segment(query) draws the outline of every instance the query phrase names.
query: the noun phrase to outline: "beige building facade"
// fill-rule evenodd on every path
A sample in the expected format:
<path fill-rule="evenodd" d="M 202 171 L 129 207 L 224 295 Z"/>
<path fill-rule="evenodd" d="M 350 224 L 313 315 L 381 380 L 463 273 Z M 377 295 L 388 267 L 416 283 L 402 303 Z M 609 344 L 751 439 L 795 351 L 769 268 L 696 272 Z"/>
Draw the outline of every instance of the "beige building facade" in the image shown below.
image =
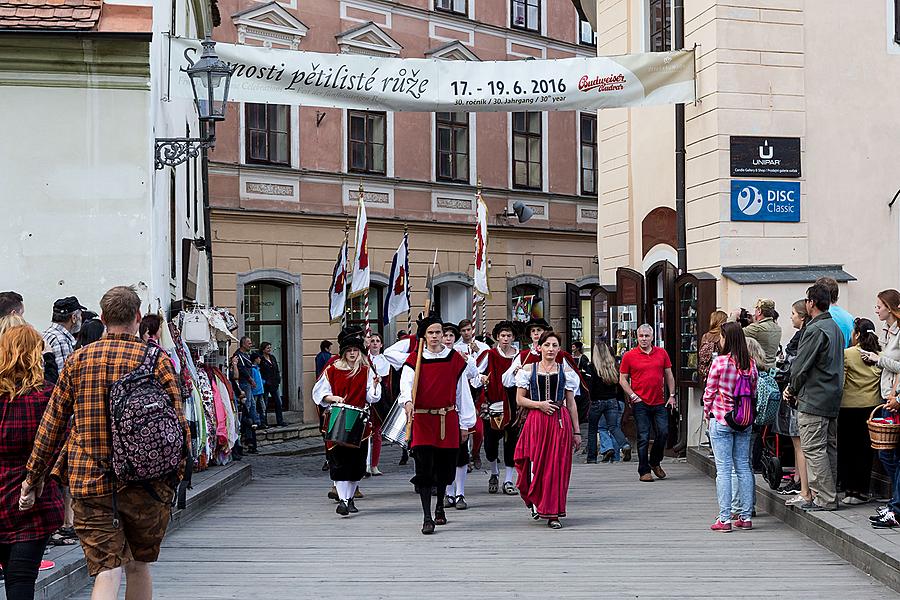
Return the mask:
<path fill-rule="evenodd" d="M 235 310 L 241 330 L 257 342 L 271 341 L 284 370 L 284 393 L 292 410 L 303 410 L 305 421 L 316 419 L 310 395 L 315 376 L 314 358 L 323 339 L 335 340 L 340 326 L 329 323 L 328 290 L 337 253 L 349 225 L 351 249 L 359 186 L 363 186 L 369 222 L 368 244 L 373 285 L 370 291 L 371 326 L 390 340 L 408 327 L 406 315 L 385 327 L 380 321 L 392 257 L 407 227 L 409 231 L 413 316 L 424 306 L 426 275 L 437 251 L 434 299 L 445 321 L 471 318 L 476 186 L 480 180 L 489 215 L 489 277 L 492 294 L 487 303 L 488 330 L 499 319 L 541 314 L 573 339 L 591 340 L 591 294 L 599 285 L 597 250 L 596 114 L 590 113 L 385 113 L 306 107 L 283 107 L 231 103 L 210 161 L 215 304 Z M 296 50 L 455 60 L 516 60 L 597 55 L 592 36 L 570 3 L 542 0 L 419 0 L 401 3 L 384 0 L 297 0 L 277 3 L 225 0 L 219 3 L 224 22 L 216 30 L 216 40 Z M 517 200 L 535 211 L 527 224 L 507 215 Z M 362 302 L 352 303 L 351 320 L 363 322 Z"/>
<path fill-rule="evenodd" d="M 840 304 L 854 314 L 874 319 L 875 294 L 882 289 L 900 287 L 900 247 L 898 240 L 900 206 L 889 206 L 900 183 L 891 165 L 900 148 L 900 120 L 895 103 L 900 74 L 900 46 L 897 42 L 895 2 L 882 0 L 855 2 L 786 0 L 684 1 L 684 47 L 696 47 L 698 102 L 685 109 L 685 209 L 688 272 L 699 274 L 700 302 L 693 304 L 677 278 L 675 199 L 676 188 L 674 107 L 607 110 L 599 113 L 599 200 L 598 249 L 601 283 L 610 288 L 637 277 L 644 290 L 637 294 L 638 316 L 670 330 L 662 334 L 674 359 L 681 359 L 680 381 L 687 397 L 698 395 L 690 380 L 691 342 L 705 330 L 710 309 L 752 308 L 759 297 L 775 298 L 786 340 L 792 335 L 789 319 L 790 306 L 819 275 L 832 275 L 842 282 Z M 598 54 L 609 55 L 659 50 L 659 30 L 670 43 L 675 40 L 671 0 L 601 0 L 597 2 Z M 781 179 L 765 176 L 732 176 L 732 136 L 799 138 L 802 172 L 799 178 Z M 799 182 L 799 222 L 733 221 L 732 180 L 752 180 L 768 186 L 773 182 Z M 760 141 L 760 157 L 770 152 Z"/>

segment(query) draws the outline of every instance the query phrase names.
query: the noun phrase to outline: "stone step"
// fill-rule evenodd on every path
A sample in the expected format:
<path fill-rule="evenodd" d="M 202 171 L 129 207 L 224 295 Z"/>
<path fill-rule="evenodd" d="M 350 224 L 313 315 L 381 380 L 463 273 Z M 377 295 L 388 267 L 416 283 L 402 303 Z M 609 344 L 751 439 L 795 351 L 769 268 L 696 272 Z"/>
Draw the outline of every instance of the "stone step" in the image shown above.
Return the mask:
<path fill-rule="evenodd" d="M 864 572 L 900 593 L 900 531 L 893 530 L 881 531 L 875 530 L 868 525 L 867 515 L 874 513 L 875 503 L 854 507 L 843 507 L 837 511 L 806 512 L 798 508 L 785 506 L 785 501 L 789 498 L 778 494 L 769 487 L 762 478 L 757 477 L 757 511 L 764 511 L 805 535 Z M 688 462 L 714 479 L 717 471 L 714 459 L 709 457 L 709 448 L 689 448 L 687 457 Z"/>
<path fill-rule="evenodd" d="M 257 443 L 258 447 L 264 446 L 313 437 L 320 437 L 320 433 L 318 424 L 292 424 L 285 427 L 269 426 L 269 428 L 264 430 L 257 430 Z"/>

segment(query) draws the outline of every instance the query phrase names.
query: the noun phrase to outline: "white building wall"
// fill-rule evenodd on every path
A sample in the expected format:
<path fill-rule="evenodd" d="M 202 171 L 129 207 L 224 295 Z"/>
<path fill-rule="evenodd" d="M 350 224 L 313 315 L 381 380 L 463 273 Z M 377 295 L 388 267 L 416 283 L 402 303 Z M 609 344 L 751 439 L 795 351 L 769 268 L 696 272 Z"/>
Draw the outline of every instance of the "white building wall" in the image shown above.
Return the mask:
<path fill-rule="evenodd" d="M 182 298 L 182 240 L 205 238 L 202 201 L 203 187 L 200 179 L 200 159 L 196 158 L 173 168 L 153 169 L 153 224 L 155 229 L 151 278 L 153 282 L 151 298 L 154 308 L 159 304 L 166 311 L 171 302 Z M 170 96 L 171 79 L 178 75 L 170 73 L 170 63 L 182 63 L 182 57 L 175 54 L 170 57 L 167 34 L 173 31 L 176 35 L 198 39 L 203 38 L 208 17 L 194 14 L 196 5 L 188 0 L 145 0 L 153 5 L 154 42 L 151 48 L 151 91 L 154 101 L 150 119 L 152 129 L 151 144 L 154 138 L 200 137 L 196 108 L 192 99 Z M 200 252 L 198 264 L 197 301 L 208 304 L 208 286 L 206 254 Z M 170 208 L 171 184 L 173 171 L 175 176 L 175 278 L 170 277 L 172 270 Z M 195 187 L 197 196 L 196 203 L 193 196 Z"/>
<path fill-rule="evenodd" d="M 135 284 L 149 300 L 151 251 L 154 226 L 151 217 L 151 199 L 147 141 L 151 134 L 147 117 L 150 111 L 150 94 L 145 91 L 13 86 L 2 88 L 5 113 L 27 117 L 4 119 L 4 139 L 17 142 L 0 144 L 0 167 L 4 189 L 1 201 L 5 218 L 0 220 L 0 289 L 20 291 L 26 302 L 26 318 L 40 329 L 49 325 L 54 299 L 74 294 L 88 308 L 96 311 L 103 291 L 117 284 Z"/>
<path fill-rule="evenodd" d="M 850 4 L 835 0 L 823 0 L 812 5 L 801 0 L 686 1 L 685 6 L 686 48 L 697 44 L 698 104 L 686 106 L 686 212 L 689 270 L 721 274 L 722 266 L 840 264 L 858 280 L 844 287 L 841 303 L 856 314 L 871 316 L 875 293 L 883 288 L 900 287 L 900 202 L 891 210 L 887 206 L 900 184 L 891 166 L 900 149 L 900 117 L 894 100 L 900 77 L 900 46 L 890 41 L 894 17 L 883 0 L 868 0 Z M 671 107 L 606 110 L 600 112 L 600 219 L 598 234 L 603 282 L 612 284 L 617 266 L 641 267 L 641 219 L 655 206 L 674 206 L 674 149 Z M 729 141 L 731 135 L 800 136 L 803 166 L 801 223 L 731 223 Z M 599 54 L 607 55 L 646 51 L 646 0 L 598 0 Z M 718 286 L 721 305 L 752 304 L 738 285 L 723 279 Z M 784 298 L 795 296 L 799 289 L 790 289 Z"/>
<path fill-rule="evenodd" d="M 857 277 L 842 293 L 841 304 L 857 315 L 873 318 L 876 293 L 886 288 L 900 288 L 900 200 L 889 210 L 888 204 L 900 186 L 900 173 L 895 165 L 900 154 L 900 111 L 897 106 L 900 80 L 900 45 L 884 41 L 893 34 L 893 14 L 887 12 L 885 0 L 862 0 L 852 3 L 828 0 L 827 8 L 805 11 L 805 68 L 807 136 L 805 141 L 806 211 L 809 221 L 809 254 L 815 262 L 842 263 L 847 271 Z"/>

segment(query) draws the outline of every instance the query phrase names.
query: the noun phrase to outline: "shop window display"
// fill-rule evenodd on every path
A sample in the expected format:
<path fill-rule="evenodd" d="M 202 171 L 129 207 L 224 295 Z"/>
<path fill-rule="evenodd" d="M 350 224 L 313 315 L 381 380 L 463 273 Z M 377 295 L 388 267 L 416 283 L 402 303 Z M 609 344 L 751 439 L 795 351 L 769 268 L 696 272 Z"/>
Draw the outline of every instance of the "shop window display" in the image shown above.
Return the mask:
<path fill-rule="evenodd" d="M 624 354 L 629 350 L 637 346 L 637 329 L 639 325 L 637 317 L 637 305 L 634 304 L 630 305 L 614 306 L 612 309 L 613 333 L 613 349 L 617 359 L 621 359 Z"/>
<path fill-rule="evenodd" d="M 679 333 L 680 372 L 679 373 L 681 381 L 693 383 L 699 383 L 698 364 L 698 348 L 699 340 L 697 333 L 699 329 L 698 320 L 698 295 L 697 286 L 691 283 L 686 283 L 682 288 L 679 300 L 680 310 L 680 321 L 681 327 Z"/>
<path fill-rule="evenodd" d="M 677 320 L 675 327 L 677 334 L 677 350 L 675 354 L 676 380 L 680 386 L 691 387 L 703 386 L 698 369 L 700 339 L 707 330 L 710 313 L 716 309 L 716 278 L 705 272 L 683 274 L 676 280 Z"/>

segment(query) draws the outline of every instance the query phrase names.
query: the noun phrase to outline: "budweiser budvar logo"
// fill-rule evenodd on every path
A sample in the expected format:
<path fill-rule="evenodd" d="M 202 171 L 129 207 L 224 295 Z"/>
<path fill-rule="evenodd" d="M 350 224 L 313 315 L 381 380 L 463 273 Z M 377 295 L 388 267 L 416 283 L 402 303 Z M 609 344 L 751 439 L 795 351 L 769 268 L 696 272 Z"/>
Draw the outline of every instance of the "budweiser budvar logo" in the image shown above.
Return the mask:
<path fill-rule="evenodd" d="M 626 82 L 626 78 L 624 74 L 620 73 L 615 75 L 609 75 L 604 77 L 596 76 L 592 78 L 587 75 L 582 76 L 579 81 L 578 88 L 581 91 L 589 91 L 595 89 L 599 92 L 614 91 L 618 91 L 623 90 Z"/>

